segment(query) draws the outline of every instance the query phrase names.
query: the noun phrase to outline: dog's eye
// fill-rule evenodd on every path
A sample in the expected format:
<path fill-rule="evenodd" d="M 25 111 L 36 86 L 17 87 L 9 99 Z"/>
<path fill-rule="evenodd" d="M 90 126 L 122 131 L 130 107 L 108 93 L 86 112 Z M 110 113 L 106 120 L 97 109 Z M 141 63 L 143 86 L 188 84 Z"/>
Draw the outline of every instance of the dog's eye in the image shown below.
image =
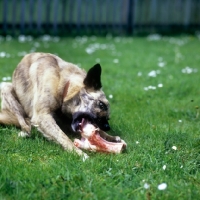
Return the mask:
<path fill-rule="evenodd" d="M 99 108 L 104 111 L 106 111 L 108 109 L 106 104 L 100 101 L 99 102 Z"/>

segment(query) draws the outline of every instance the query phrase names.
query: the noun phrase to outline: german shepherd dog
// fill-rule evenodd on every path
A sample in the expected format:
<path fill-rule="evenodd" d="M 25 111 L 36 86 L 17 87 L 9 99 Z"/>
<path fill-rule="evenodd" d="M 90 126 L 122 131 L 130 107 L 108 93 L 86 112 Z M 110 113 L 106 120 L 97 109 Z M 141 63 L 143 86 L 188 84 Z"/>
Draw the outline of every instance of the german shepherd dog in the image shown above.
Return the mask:
<path fill-rule="evenodd" d="M 75 147 L 73 143 L 66 134 L 69 129 L 75 132 L 79 132 L 79 124 L 83 118 L 88 120 L 100 128 L 100 136 L 107 140 L 114 142 L 119 142 L 122 140 L 117 136 L 111 136 L 104 132 L 110 129 L 108 121 L 109 117 L 109 103 L 104 93 L 101 88 L 101 67 L 99 63 L 93 66 L 87 73 L 74 64 L 65 61 L 55 55 L 47 53 L 33 53 L 25 56 L 18 65 L 13 74 L 12 83 L 7 82 L 1 83 L 1 101 L 0 124 L 12 124 L 21 128 L 20 136 L 30 136 L 31 132 L 31 126 L 35 126 L 47 139 L 55 141 L 62 146 L 65 150 L 74 151 L 80 155 L 87 156 L 81 150 Z"/>

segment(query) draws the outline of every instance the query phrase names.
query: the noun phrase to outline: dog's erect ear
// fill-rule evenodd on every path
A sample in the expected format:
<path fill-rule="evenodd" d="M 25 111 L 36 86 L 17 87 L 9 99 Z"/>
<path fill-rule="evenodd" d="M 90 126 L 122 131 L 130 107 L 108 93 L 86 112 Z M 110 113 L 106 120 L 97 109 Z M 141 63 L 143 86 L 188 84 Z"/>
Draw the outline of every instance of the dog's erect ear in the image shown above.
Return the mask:
<path fill-rule="evenodd" d="M 85 84 L 86 88 L 95 88 L 93 89 L 98 90 L 102 87 L 101 82 L 101 68 L 100 64 L 97 64 L 95 65 L 91 68 L 89 70 L 86 76 L 86 77 L 83 82 Z"/>

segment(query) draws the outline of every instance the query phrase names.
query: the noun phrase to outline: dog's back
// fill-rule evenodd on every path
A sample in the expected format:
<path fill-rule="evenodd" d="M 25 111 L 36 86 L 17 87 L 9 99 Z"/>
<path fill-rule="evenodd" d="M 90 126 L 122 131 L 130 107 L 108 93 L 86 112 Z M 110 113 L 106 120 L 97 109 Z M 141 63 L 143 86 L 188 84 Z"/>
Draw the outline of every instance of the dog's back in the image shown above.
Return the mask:
<path fill-rule="evenodd" d="M 73 85 L 72 82 L 76 82 L 77 92 L 83 85 L 83 80 L 85 76 L 85 72 L 75 65 L 64 61 L 60 58 L 54 55 L 46 53 L 33 53 L 25 56 L 18 65 L 16 69 L 13 74 L 13 86 L 17 96 L 27 115 L 28 115 L 31 119 L 34 115 L 32 107 L 39 105 L 37 109 L 41 109 L 49 111 L 54 110 L 60 106 L 62 102 L 63 91 L 67 81 L 69 81 L 72 83 L 69 85 Z"/>

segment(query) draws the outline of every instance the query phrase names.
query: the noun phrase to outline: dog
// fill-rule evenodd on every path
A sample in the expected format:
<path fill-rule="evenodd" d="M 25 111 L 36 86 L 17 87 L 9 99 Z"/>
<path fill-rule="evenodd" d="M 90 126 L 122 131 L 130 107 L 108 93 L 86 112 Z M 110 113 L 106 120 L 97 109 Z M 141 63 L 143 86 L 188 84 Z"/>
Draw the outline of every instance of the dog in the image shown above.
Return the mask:
<path fill-rule="evenodd" d="M 65 61 L 55 55 L 47 53 L 32 53 L 26 55 L 21 61 L 13 72 L 12 83 L 8 82 L 1 83 L 1 101 L 0 124 L 10 124 L 21 128 L 20 136 L 30 136 L 31 132 L 31 127 L 35 126 L 48 140 L 52 140 L 61 145 L 65 150 L 77 152 L 77 154 L 85 156 L 86 154 L 76 147 L 74 145 L 67 135 L 68 131 L 79 132 L 79 125 L 82 119 L 86 119 L 99 128 L 101 137 L 109 141 L 115 142 L 119 142 L 122 140 L 117 136 L 112 136 L 106 133 L 110 128 L 108 121 L 110 112 L 109 103 L 102 89 L 101 80 L 101 68 L 100 64 L 96 64 L 86 73 L 84 70 L 73 64 Z"/>

